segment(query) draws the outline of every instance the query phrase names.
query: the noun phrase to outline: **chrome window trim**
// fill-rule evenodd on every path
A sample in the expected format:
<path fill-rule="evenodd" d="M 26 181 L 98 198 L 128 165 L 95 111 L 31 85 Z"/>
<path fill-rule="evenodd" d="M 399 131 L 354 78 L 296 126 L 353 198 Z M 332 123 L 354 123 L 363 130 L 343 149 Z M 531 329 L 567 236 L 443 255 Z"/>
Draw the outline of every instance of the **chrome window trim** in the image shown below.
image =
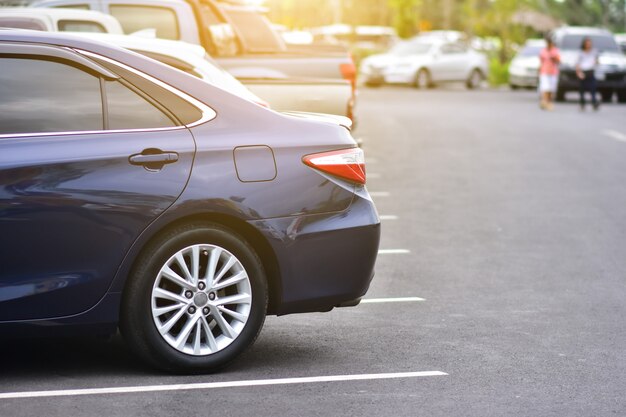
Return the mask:
<path fill-rule="evenodd" d="M 191 104 L 195 107 L 202 113 L 202 117 L 198 120 L 185 126 L 189 128 L 205 123 L 214 119 L 218 115 L 212 108 L 191 96 L 152 76 L 120 62 L 93 52 L 86 51 L 79 49 L 74 49 L 81 54 L 103 60 L 110 63 L 121 67 L 165 89 Z M 170 128 L 160 128 L 163 129 L 172 129 Z M 136 129 L 128 129 L 131 130 L 138 130 Z"/>
<path fill-rule="evenodd" d="M 51 136 L 56 136 L 106 134 L 113 134 L 139 132 L 153 132 L 181 130 L 194 127 L 211 121 L 217 117 L 217 112 L 207 105 L 187 94 L 151 76 L 113 59 L 103 56 L 99 54 L 79 49 L 74 49 L 78 53 L 100 59 L 121 67 L 163 88 L 197 108 L 202 114 L 201 118 L 191 124 L 170 127 L 154 128 L 124 129 L 107 130 L 73 131 L 43 132 L 39 132 L 0 134 L 0 139 Z"/>

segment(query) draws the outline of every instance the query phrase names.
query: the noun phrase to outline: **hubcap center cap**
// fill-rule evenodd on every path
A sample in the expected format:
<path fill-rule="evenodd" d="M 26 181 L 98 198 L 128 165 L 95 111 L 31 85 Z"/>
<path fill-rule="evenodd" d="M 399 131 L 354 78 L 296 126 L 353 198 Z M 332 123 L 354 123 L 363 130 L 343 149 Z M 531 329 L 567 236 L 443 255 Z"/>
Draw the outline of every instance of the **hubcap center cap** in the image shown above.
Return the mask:
<path fill-rule="evenodd" d="M 209 298 L 206 293 L 201 292 L 195 295 L 193 300 L 195 305 L 198 307 L 202 307 L 207 304 Z"/>

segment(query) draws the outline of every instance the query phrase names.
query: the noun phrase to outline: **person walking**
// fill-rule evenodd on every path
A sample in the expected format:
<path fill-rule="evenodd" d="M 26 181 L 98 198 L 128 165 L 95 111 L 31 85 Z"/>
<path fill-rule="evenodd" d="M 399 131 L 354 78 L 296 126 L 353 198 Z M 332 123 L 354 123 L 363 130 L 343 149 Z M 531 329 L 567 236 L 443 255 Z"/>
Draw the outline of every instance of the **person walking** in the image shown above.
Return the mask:
<path fill-rule="evenodd" d="M 581 45 L 581 49 L 578 56 L 576 67 L 576 73 L 580 81 L 579 89 L 580 99 L 580 107 L 581 111 L 584 111 L 586 106 L 585 93 L 590 92 L 592 100 L 592 105 L 594 110 L 598 110 L 600 104 L 597 98 L 597 84 L 595 74 L 595 70 L 599 63 L 599 54 L 593 47 L 593 41 L 589 38 L 584 38 Z"/>
<path fill-rule="evenodd" d="M 540 53 L 539 89 L 541 97 L 540 107 L 544 110 L 553 111 L 553 100 L 557 90 L 559 73 L 559 65 L 561 60 L 560 56 L 560 52 L 557 47 L 556 47 L 552 38 L 548 36 L 546 39 L 546 46 Z"/>

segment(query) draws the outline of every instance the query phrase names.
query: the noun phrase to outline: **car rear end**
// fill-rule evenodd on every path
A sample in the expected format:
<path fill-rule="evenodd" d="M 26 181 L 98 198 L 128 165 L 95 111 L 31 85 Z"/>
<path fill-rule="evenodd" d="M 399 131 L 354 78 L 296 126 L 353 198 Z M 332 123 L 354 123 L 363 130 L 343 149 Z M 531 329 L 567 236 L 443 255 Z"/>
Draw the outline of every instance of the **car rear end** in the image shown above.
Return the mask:
<path fill-rule="evenodd" d="M 366 292 L 373 277 L 380 236 L 380 223 L 376 209 L 365 185 L 366 177 L 363 151 L 359 149 L 346 126 L 345 119 L 303 114 L 280 114 L 256 106 L 248 107 L 242 112 L 242 103 L 237 103 L 238 114 L 226 105 L 216 109 L 219 116 L 214 122 L 192 129 L 198 148 L 194 171 L 208 173 L 192 179 L 182 200 L 195 200 L 207 190 L 218 176 L 229 194 L 221 195 L 216 189 L 213 201 L 219 201 L 220 210 L 240 216 L 260 235 L 267 246 L 275 267 L 270 288 L 270 313 L 279 315 L 315 311 L 327 311 L 337 306 L 355 305 Z M 230 117 L 240 122 L 241 135 L 233 130 L 226 137 L 221 134 L 221 124 L 231 125 Z M 229 143 L 231 134 L 245 137 L 235 150 Z M 215 165 L 228 155 L 234 160 L 231 165 Z M 255 135 L 250 135 L 250 126 L 255 126 Z"/>

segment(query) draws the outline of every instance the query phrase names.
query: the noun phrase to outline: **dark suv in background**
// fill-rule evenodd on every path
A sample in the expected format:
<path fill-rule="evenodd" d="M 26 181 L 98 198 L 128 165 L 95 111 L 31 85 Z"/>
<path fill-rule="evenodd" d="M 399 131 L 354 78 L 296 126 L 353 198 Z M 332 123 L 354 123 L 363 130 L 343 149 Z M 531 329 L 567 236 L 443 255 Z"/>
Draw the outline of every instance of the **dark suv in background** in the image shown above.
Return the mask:
<path fill-rule="evenodd" d="M 575 69 L 578 55 L 583 39 L 588 37 L 592 40 L 594 48 L 600 52 L 600 64 L 596 72 L 598 88 L 604 102 L 611 102 L 615 92 L 620 103 L 626 103 L 626 57 L 622 53 L 612 33 L 603 29 L 583 27 L 565 27 L 556 30 L 553 34 L 556 43 L 562 55 L 561 69 L 557 94 L 557 101 L 564 101 L 566 92 L 579 90 L 579 82 Z"/>

